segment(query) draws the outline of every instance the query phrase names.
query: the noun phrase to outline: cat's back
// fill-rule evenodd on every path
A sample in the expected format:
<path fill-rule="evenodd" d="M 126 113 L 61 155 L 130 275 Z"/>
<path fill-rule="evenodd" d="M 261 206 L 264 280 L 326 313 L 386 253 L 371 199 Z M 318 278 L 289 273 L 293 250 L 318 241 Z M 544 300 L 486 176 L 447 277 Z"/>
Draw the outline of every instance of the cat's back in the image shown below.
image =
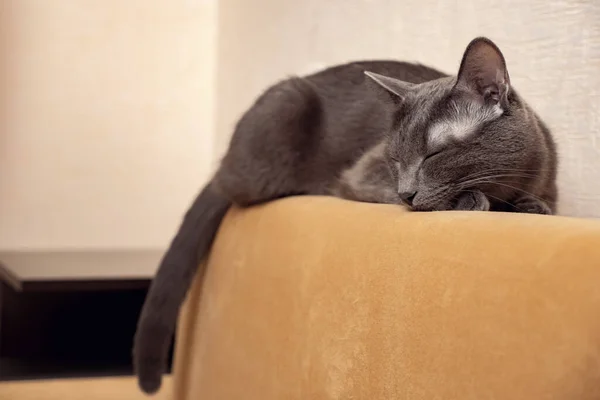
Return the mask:
<path fill-rule="evenodd" d="M 326 86 L 330 85 L 341 86 L 345 84 L 355 85 L 365 81 L 364 71 L 368 71 L 394 78 L 404 81 L 417 84 L 449 76 L 447 74 L 431 67 L 421 64 L 408 62 L 389 60 L 363 60 L 351 62 L 330 67 L 306 76 L 306 79 L 320 86 Z"/>

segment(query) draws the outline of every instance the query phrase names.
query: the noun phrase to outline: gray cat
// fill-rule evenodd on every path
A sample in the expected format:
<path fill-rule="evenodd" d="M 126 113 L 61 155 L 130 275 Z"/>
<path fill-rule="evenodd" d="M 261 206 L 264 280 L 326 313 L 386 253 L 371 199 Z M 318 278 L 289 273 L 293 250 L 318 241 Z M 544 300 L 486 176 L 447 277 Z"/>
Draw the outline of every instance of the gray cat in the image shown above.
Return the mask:
<path fill-rule="evenodd" d="M 163 259 L 150 289 L 139 320 L 134 347 L 134 363 L 141 390 L 151 394 L 159 389 L 179 309 L 200 262 L 208 253 L 222 219 L 231 204 L 245 207 L 292 195 L 330 195 L 363 202 L 402 204 L 416 211 L 452 210 L 496 210 L 545 214 L 554 214 L 557 199 L 556 178 L 557 157 L 553 140 L 547 127 L 511 87 L 504 57 L 496 45 L 486 38 L 476 38 L 466 48 L 457 76 L 453 77 L 425 66 L 393 61 L 365 61 L 336 66 L 302 78 L 290 78 L 276 84 L 263 93 L 237 123 L 228 151 L 213 179 L 200 193 L 189 210 Z"/>

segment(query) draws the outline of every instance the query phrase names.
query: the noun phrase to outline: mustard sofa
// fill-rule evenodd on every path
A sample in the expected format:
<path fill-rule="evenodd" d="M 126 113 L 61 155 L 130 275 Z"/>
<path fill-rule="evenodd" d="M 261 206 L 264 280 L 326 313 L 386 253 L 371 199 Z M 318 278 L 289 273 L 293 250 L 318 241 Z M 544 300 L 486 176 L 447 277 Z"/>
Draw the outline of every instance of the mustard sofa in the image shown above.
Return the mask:
<path fill-rule="evenodd" d="M 396 206 L 359 203 L 324 197 L 300 197 L 281 200 L 248 209 L 232 209 L 226 217 L 212 249 L 204 277 L 198 276 L 180 315 L 172 386 L 174 400 L 218 400 L 457 399 L 466 400 L 499 399 L 600 399 L 600 221 L 551 216 L 473 212 L 410 213 Z"/>

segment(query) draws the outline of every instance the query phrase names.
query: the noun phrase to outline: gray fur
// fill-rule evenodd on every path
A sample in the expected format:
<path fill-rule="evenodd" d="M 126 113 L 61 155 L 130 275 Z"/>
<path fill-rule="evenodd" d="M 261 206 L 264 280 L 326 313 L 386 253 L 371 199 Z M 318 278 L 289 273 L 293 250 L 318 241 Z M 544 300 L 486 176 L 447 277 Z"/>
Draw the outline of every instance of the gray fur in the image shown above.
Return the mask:
<path fill-rule="evenodd" d="M 222 219 L 230 205 L 249 206 L 292 195 L 331 195 L 347 199 L 377 203 L 406 204 L 416 211 L 452 210 L 498 210 L 549 214 L 555 211 L 557 196 L 555 181 L 557 162 L 554 142 L 546 126 L 511 87 L 505 61 L 499 49 L 488 39 L 476 38 L 467 47 L 456 78 L 425 66 L 393 61 L 363 61 L 338 66 L 301 78 L 289 78 L 274 85 L 263 93 L 237 123 L 229 148 L 216 174 L 191 207 L 162 261 L 143 308 L 134 343 L 134 363 L 141 388 L 149 394 L 158 390 L 180 306 L 199 264 L 206 256 Z"/>

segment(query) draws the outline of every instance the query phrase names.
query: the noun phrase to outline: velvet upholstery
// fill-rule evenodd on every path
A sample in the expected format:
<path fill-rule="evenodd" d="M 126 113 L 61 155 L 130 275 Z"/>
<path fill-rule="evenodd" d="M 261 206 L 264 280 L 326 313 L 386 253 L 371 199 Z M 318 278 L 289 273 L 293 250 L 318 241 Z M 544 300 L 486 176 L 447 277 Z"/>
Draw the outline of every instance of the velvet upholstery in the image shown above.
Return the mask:
<path fill-rule="evenodd" d="M 556 399 L 567 400 L 600 399 L 600 221 L 552 216 L 473 212 L 410 213 L 396 206 L 359 203 L 324 197 L 294 197 L 247 209 L 232 209 L 225 218 L 207 263 L 207 273 L 197 278 L 179 320 L 174 378 L 175 400 L 226 400 L 450 399 L 472 400 L 493 399 Z"/>

